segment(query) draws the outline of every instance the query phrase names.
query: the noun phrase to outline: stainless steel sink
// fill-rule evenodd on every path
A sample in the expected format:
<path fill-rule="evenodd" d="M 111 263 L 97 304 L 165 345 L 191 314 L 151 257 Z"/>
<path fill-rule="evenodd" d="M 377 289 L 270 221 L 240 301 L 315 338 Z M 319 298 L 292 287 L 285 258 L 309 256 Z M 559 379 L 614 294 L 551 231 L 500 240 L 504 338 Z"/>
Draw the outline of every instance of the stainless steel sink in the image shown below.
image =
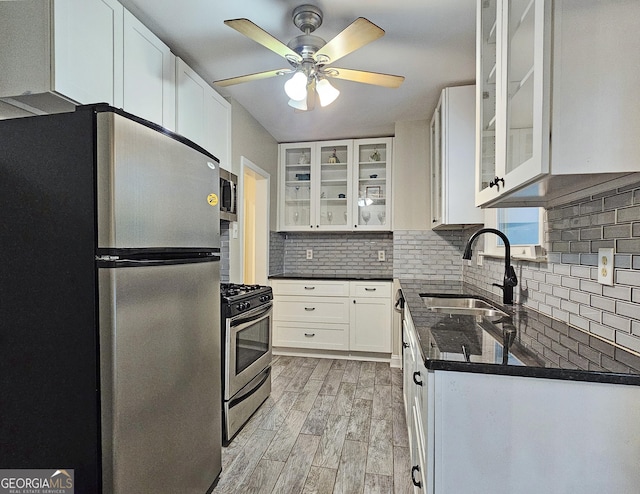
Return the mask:
<path fill-rule="evenodd" d="M 468 315 L 491 316 L 507 316 L 508 314 L 485 301 L 474 297 L 451 297 L 421 296 L 426 306 L 430 311 L 452 314 Z"/>

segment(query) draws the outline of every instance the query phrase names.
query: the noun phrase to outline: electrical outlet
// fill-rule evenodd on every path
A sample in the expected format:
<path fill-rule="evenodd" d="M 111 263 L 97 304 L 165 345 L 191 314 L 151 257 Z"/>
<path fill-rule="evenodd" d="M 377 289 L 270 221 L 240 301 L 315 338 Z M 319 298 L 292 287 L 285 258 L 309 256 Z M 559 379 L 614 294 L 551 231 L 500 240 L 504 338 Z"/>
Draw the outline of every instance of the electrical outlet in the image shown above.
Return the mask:
<path fill-rule="evenodd" d="M 598 251 L 598 281 L 600 284 L 613 285 L 614 259 L 614 248 L 600 248 Z"/>
<path fill-rule="evenodd" d="M 307 249 L 306 252 L 306 259 L 308 260 L 312 260 L 313 258 L 313 250 L 311 249 Z"/>
<path fill-rule="evenodd" d="M 378 250 L 378 261 L 385 261 L 386 259 L 385 252 L 384 250 L 380 250 L 379 252 Z"/>
<path fill-rule="evenodd" d="M 483 261 L 484 257 L 483 253 L 479 252 L 478 251 L 476 258 L 476 262 L 477 266 L 483 266 Z"/>

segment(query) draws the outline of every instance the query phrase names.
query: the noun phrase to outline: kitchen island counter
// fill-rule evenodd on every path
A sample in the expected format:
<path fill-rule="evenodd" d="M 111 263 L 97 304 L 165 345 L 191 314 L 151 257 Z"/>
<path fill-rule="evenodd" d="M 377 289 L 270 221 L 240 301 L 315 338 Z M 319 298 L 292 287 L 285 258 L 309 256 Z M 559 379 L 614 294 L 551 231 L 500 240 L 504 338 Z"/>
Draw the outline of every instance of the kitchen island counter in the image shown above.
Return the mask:
<path fill-rule="evenodd" d="M 520 305 L 503 306 L 495 295 L 460 282 L 417 280 L 400 280 L 403 296 L 414 324 L 426 369 L 456 371 L 619 384 L 640 385 L 640 357 L 594 335 Z M 489 301 L 503 310 L 508 316 L 481 317 L 433 312 L 425 304 L 420 294 L 445 294 L 453 296 L 470 295 Z"/>

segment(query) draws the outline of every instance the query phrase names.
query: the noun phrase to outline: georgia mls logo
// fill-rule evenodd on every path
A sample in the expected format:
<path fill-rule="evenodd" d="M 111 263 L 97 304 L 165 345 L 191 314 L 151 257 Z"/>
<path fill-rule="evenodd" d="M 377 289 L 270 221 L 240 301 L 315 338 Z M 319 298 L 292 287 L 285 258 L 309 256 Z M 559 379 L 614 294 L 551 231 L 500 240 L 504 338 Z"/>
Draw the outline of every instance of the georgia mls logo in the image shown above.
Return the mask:
<path fill-rule="evenodd" d="M 74 469 L 0 469 L 0 494 L 74 494 Z"/>

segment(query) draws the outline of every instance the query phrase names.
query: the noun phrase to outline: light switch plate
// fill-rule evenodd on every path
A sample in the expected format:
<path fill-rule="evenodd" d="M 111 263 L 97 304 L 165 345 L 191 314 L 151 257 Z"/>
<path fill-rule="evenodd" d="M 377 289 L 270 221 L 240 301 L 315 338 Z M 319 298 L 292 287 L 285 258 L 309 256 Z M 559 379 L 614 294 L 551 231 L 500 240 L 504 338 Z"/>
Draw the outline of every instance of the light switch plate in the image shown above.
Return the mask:
<path fill-rule="evenodd" d="M 614 248 L 600 248 L 598 251 L 598 281 L 600 284 L 613 285 L 614 261 Z"/>

